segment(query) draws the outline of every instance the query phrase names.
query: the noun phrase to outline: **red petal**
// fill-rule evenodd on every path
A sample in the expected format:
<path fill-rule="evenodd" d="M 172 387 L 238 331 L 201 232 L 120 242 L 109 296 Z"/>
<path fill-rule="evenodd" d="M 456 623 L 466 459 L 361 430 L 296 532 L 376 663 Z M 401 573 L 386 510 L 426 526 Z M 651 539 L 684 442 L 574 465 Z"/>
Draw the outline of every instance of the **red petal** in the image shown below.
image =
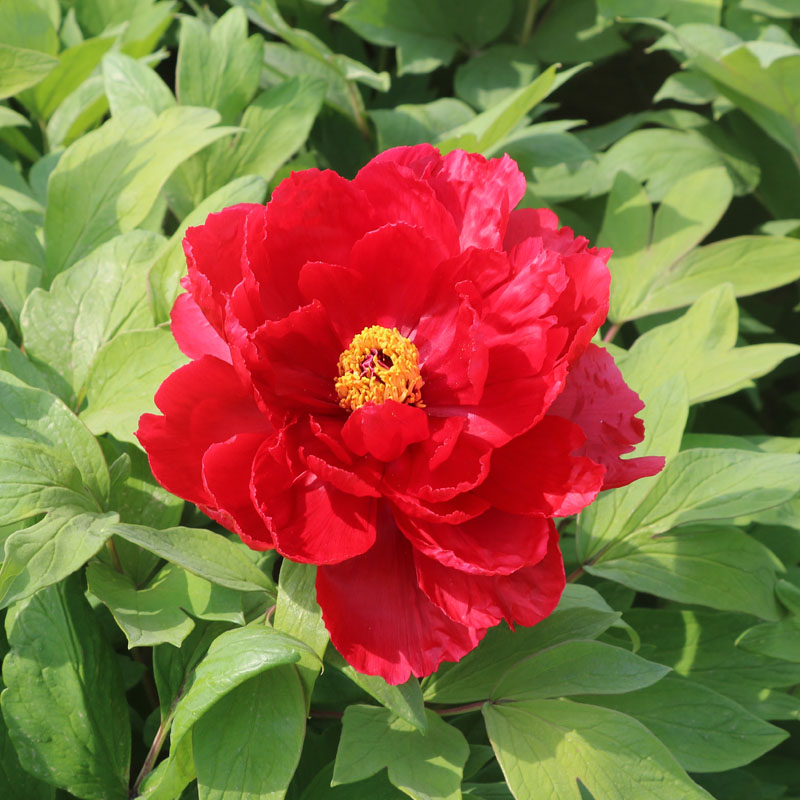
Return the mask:
<path fill-rule="evenodd" d="M 419 230 L 403 223 L 388 225 L 368 233 L 354 245 L 347 267 L 318 263 L 305 264 L 300 275 L 300 288 L 306 302 L 316 298 L 328 309 L 333 324 L 343 341 L 349 343 L 353 336 L 369 325 L 381 325 L 390 329 L 395 327 L 406 337 L 415 328 L 421 315 L 431 301 L 430 294 L 437 299 L 444 288 L 437 279 L 438 264 L 448 256 L 440 243 L 427 237 Z M 447 288 L 455 299 L 451 284 Z"/>
<path fill-rule="evenodd" d="M 546 323 L 541 323 L 490 347 L 488 358 L 488 372 L 480 403 L 473 406 L 465 406 L 452 412 L 465 414 L 468 421 L 468 432 L 498 447 L 506 444 L 510 439 L 525 432 L 542 419 L 548 407 L 563 388 L 567 369 L 563 364 L 553 366 L 555 354 L 561 350 L 565 337 L 563 330 L 549 329 Z"/>
<path fill-rule="evenodd" d="M 285 436 L 279 436 L 261 446 L 253 462 L 251 492 L 259 512 L 266 522 L 279 553 L 295 561 L 318 564 L 329 564 L 353 558 L 370 548 L 375 539 L 375 518 L 377 499 L 370 497 L 359 497 L 339 490 L 307 470 L 294 477 L 287 460 L 289 449 Z"/>
<path fill-rule="evenodd" d="M 404 457 L 388 467 L 384 477 L 386 484 L 401 494 L 414 496 L 426 501 L 435 502 L 447 501 L 479 485 L 488 474 L 492 449 L 489 443 L 463 432 L 464 423 L 456 418 L 445 419 L 430 417 L 431 436 L 417 446 L 409 448 Z"/>
<path fill-rule="evenodd" d="M 322 262 L 346 265 L 352 245 L 368 231 L 377 227 L 369 199 L 354 184 L 331 171 L 308 170 L 293 173 L 276 187 L 267 208 L 266 219 L 267 238 L 266 245 L 269 263 L 268 274 L 259 279 L 267 295 L 276 282 L 281 287 L 280 294 L 288 298 L 294 294 L 298 301 L 297 282 L 300 269 L 307 262 Z M 274 310 L 271 319 L 284 315 L 300 304 L 296 301 L 291 307 Z"/>
<path fill-rule="evenodd" d="M 369 162 L 364 169 L 369 169 L 372 165 L 390 162 L 398 166 L 407 168 L 416 178 L 423 178 L 427 176 L 433 167 L 441 163 L 442 158 L 437 148 L 426 143 L 413 146 L 399 146 L 380 153 Z"/>
<path fill-rule="evenodd" d="M 647 457 L 621 460 L 620 455 L 634 451 L 634 445 L 644 438 L 644 423 L 634 415 L 645 407 L 637 394 L 627 386 L 611 355 L 604 348 L 591 344 L 585 352 L 572 366 L 564 390 L 550 407 L 550 413 L 570 420 L 580 426 L 586 435 L 586 442 L 575 452 L 604 466 L 606 471 L 602 489 L 608 489 L 626 485 L 637 479 L 657 474 L 664 467 L 663 457 Z"/>
<path fill-rule="evenodd" d="M 261 395 L 266 398 L 268 403 L 294 410 L 320 410 L 330 413 L 341 413 L 335 388 L 338 358 L 343 348 L 331 325 L 327 311 L 317 300 L 279 320 L 268 320 L 249 338 L 256 350 L 239 348 L 245 356 L 247 366 Z"/>
<path fill-rule="evenodd" d="M 570 515 L 577 512 L 594 500 L 603 483 L 604 468 L 587 458 L 572 454 L 584 444 L 584 436 L 579 427 L 559 417 L 546 416 L 534 428 L 493 452 L 490 475 L 474 492 L 496 507 L 514 514 L 535 514 L 549 517 Z"/>
<path fill-rule="evenodd" d="M 206 488 L 213 501 L 213 508 L 203 508 L 207 513 L 230 530 L 234 531 L 252 548 L 258 550 L 272 549 L 273 542 L 263 520 L 254 507 L 250 492 L 250 482 L 255 454 L 267 437 L 266 433 L 236 434 L 227 441 L 211 445 L 205 453 L 202 462 L 202 473 Z"/>
<path fill-rule="evenodd" d="M 495 575 L 507 575 L 524 567 L 538 563 L 546 555 L 551 523 L 546 518 L 511 514 L 491 508 L 480 516 L 458 525 L 441 524 L 401 515 L 396 516 L 401 529 L 417 550 L 446 566 L 472 574 Z"/>
<path fill-rule="evenodd" d="M 368 404 L 352 412 L 342 430 L 342 438 L 350 450 L 357 455 L 362 456 L 369 454 L 381 461 L 388 462 L 397 459 L 409 445 L 427 439 L 429 432 L 427 415 L 422 409 L 389 400 L 382 404 Z"/>
<path fill-rule="evenodd" d="M 216 330 L 222 333 L 224 324 L 224 309 L 227 299 L 235 287 L 242 279 L 242 262 L 246 219 L 250 214 L 263 216 L 266 207 L 256 204 L 239 204 L 209 215 L 205 223 L 200 226 L 188 228 L 183 241 L 183 248 L 187 259 L 189 286 L 196 302 Z"/>
<path fill-rule="evenodd" d="M 444 157 L 442 164 L 431 181 L 442 204 L 451 212 L 460 232 L 460 241 L 462 249 L 472 246 L 489 249 L 498 249 L 502 247 L 509 215 L 526 191 L 526 181 L 516 164 L 509 156 L 488 160 L 482 156 L 455 149 Z"/>
<path fill-rule="evenodd" d="M 165 416 L 146 414 L 141 417 L 137 437 L 148 454 L 152 470 L 159 483 L 178 496 L 200 505 L 213 506 L 213 499 L 206 490 L 201 476 L 201 461 L 206 450 L 213 444 L 224 441 L 239 433 L 268 433 L 272 427 L 257 407 L 250 388 L 243 386 L 233 368 L 229 364 L 211 356 L 203 356 L 172 373 L 162 384 L 154 400 Z"/>
<path fill-rule="evenodd" d="M 379 516 L 378 535 L 372 548 L 362 555 L 334 566 L 322 566 L 317 573 L 317 596 L 332 643 L 348 662 L 360 672 L 381 676 L 392 685 L 403 683 L 413 674 L 418 677 L 433 673 L 442 661 L 457 661 L 478 644 L 485 631 L 467 627 L 451 620 L 424 595 L 417 585 L 411 546 L 399 531 L 388 507 L 383 503 Z"/>
<path fill-rule="evenodd" d="M 210 323 L 189 293 L 183 293 L 177 297 L 171 312 L 171 330 L 180 350 L 188 357 L 194 360 L 198 359 L 205 355 L 210 355 L 231 363 L 230 348 Z"/>
<path fill-rule="evenodd" d="M 480 401 L 488 368 L 487 349 L 480 336 L 480 298 L 471 282 L 463 281 L 455 285 L 455 290 L 442 288 L 437 297 L 431 299 L 412 338 L 419 351 L 421 370 L 425 383 L 422 392 L 426 406 L 442 409 Z"/>
<path fill-rule="evenodd" d="M 516 623 L 526 626 L 535 625 L 550 614 L 557 605 L 565 585 L 565 575 L 555 527 L 550 520 L 547 552 L 544 558 L 533 566 L 523 568 L 509 575 L 489 576 L 471 575 L 459 570 L 449 568 L 415 550 L 414 559 L 420 586 L 427 596 L 450 617 L 471 626 L 490 627 L 504 619 L 511 624 Z"/>
<path fill-rule="evenodd" d="M 429 238 L 435 241 L 452 257 L 460 252 L 458 230 L 449 209 L 442 205 L 429 181 L 416 179 L 410 170 L 390 162 L 373 160 L 360 171 L 353 182 L 353 186 L 361 190 L 368 196 L 370 210 L 376 222 L 370 228 L 377 228 L 387 224 L 404 223 L 420 230 Z"/>

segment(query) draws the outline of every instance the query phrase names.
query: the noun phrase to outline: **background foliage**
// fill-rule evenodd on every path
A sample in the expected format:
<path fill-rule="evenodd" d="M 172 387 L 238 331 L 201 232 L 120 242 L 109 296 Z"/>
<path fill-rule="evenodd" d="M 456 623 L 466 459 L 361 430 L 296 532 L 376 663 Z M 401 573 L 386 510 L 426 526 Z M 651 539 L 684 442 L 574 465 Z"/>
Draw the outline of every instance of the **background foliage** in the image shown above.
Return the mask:
<path fill-rule="evenodd" d="M 21 800 L 149 798 L 339 800 L 442 799 L 667 800 L 800 798 L 800 423 L 798 289 L 800 262 L 800 2 L 794 0 L 215 0 L 207 6 L 163 0 L 0 0 L 0 433 L 0 605 L 4 610 L 0 795 Z M 132 432 L 162 379 L 183 362 L 166 325 L 184 265 L 180 243 L 185 228 L 233 202 L 261 202 L 289 169 L 330 166 L 348 177 L 381 148 L 423 142 L 515 157 L 529 180 L 524 205 L 552 207 L 577 232 L 614 249 L 611 315 L 603 334 L 629 382 L 646 401 L 647 438 L 638 453 L 668 456 L 663 474 L 605 494 L 579 517 L 560 523 L 570 582 L 557 612 L 533 629 L 492 629 L 478 650 L 423 681 L 396 687 L 352 671 L 328 644 L 313 596 L 313 570 L 251 551 L 155 484 Z"/>

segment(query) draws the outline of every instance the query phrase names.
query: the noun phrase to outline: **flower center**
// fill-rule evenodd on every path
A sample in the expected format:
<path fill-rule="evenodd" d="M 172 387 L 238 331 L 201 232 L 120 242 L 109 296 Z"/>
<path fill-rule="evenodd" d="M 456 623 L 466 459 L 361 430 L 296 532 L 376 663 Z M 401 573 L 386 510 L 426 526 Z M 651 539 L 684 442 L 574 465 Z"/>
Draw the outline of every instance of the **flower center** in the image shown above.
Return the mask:
<path fill-rule="evenodd" d="M 341 408 L 352 411 L 368 403 L 381 404 L 388 400 L 424 408 L 421 398 L 421 389 L 424 383 L 420 373 L 418 350 L 410 340 L 402 336 L 397 330 L 375 325 L 365 328 L 353 338 L 348 348 L 341 353 L 338 363 L 339 376 L 336 380 L 335 385 Z"/>

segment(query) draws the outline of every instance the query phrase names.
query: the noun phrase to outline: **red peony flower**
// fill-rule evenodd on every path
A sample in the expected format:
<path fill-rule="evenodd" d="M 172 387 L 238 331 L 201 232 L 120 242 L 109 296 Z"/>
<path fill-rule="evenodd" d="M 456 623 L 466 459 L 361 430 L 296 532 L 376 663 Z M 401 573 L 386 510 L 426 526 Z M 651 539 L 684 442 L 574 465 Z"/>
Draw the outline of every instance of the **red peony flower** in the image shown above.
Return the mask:
<path fill-rule="evenodd" d="M 276 548 L 285 558 L 318 565 L 316 592 L 333 644 L 355 668 L 395 684 L 433 672 L 441 662 L 459 660 L 500 620 L 531 626 L 553 612 L 566 582 L 553 518 L 577 513 L 604 488 L 620 486 L 662 469 L 662 458 L 619 459 L 643 438 L 640 398 L 626 385 L 608 353 L 589 342 L 608 313 L 608 251 L 591 248 L 545 209 L 514 209 L 525 191 L 525 179 L 509 156 L 490 160 L 457 150 L 443 157 L 429 144 L 389 150 L 368 163 L 351 183 L 330 171 L 306 170 L 280 183 L 267 206 L 239 205 L 211 215 L 203 226 L 188 229 L 184 244 L 189 273 L 172 313 L 172 330 L 182 351 L 193 360 L 167 378 L 155 397 L 163 416 L 144 414 L 138 433 L 157 479 L 164 487 L 195 504 L 256 549 Z"/>

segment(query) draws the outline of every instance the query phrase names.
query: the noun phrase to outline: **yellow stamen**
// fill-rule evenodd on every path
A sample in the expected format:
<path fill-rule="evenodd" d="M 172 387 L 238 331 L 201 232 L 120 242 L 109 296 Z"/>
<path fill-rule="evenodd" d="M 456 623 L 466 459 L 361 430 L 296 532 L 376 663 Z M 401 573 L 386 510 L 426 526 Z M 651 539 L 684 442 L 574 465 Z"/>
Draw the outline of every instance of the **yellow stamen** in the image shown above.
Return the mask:
<path fill-rule="evenodd" d="M 421 400 L 421 389 L 424 383 L 420 373 L 418 349 L 410 340 L 402 336 L 396 328 L 390 329 L 376 325 L 365 328 L 353 338 L 350 345 L 340 356 L 338 363 L 339 376 L 335 383 L 340 406 L 351 411 L 368 403 L 381 404 L 388 400 L 423 407 Z"/>

